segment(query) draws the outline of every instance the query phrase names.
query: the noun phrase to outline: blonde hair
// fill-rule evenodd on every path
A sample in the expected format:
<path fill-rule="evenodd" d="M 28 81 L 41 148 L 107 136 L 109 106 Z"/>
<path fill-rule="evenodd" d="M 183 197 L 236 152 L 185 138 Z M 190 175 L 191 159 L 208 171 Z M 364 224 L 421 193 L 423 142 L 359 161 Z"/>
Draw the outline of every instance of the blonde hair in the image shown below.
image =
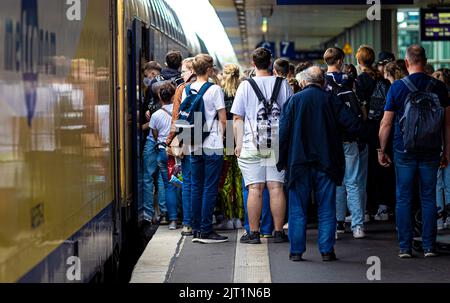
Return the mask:
<path fill-rule="evenodd" d="M 238 87 L 240 83 L 240 67 L 234 64 L 227 64 L 224 68 L 223 73 L 223 77 L 221 85 L 226 95 L 230 97 L 234 97 L 236 94 Z"/>
<path fill-rule="evenodd" d="M 185 65 L 189 70 L 194 71 L 193 67 L 194 57 L 189 57 L 191 58 L 187 58 L 183 60 L 182 65 Z"/>

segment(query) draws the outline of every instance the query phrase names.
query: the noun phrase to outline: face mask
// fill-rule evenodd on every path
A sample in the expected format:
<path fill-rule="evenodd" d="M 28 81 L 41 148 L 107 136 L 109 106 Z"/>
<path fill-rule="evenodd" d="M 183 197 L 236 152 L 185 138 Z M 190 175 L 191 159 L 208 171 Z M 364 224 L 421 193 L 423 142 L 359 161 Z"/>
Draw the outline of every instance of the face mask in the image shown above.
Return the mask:
<path fill-rule="evenodd" d="M 151 86 L 152 82 L 153 81 L 149 78 L 147 77 L 146 76 L 143 80 L 144 85 L 147 87 Z"/>

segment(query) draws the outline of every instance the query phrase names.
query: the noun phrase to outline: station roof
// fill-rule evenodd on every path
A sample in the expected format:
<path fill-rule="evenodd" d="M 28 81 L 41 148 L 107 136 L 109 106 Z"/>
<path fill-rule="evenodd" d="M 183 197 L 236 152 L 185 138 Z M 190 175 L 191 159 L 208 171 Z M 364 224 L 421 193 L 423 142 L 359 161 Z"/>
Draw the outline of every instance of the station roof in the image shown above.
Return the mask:
<path fill-rule="evenodd" d="M 250 51 L 255 48 L 257 44 L 264 40 L 277 42 L 284 41 L 295 41 L 296 49 L 307 50 L 318 49 L 321 44 L 340 34 L 346 29 L 365 19 L 367 15 L 368 5 L 300 5 L 280 6 L 276 5 L 276 0 L 210 0 L 223 24 L 228 35 L 234 47 L 239 60 L 245 65 Z M 383 8 L 419 7 L 436 1 L 416 1 L 416 5 L 383 5 Z M 265 38 L 262 30 L 262 17 L 268 17 L 268 31 Z M 239 11 L 242 5 L 244 13 Z"/>

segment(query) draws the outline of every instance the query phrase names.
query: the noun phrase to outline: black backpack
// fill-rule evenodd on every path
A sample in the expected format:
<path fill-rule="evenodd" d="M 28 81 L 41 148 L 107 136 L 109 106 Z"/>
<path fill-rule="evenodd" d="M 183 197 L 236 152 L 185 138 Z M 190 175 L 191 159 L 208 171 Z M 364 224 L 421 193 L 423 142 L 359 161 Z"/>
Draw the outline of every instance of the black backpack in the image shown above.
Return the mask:
<path fill-rule="evenodd" d="M 376 84 L 375 88 L 370 98 L 369 106 L 368 119 L 372 120 L 381 121 L 383 117 L 384 113 L 385 104 L 386 104 L 387 93 L 389 89 L 389 86 L 385 80 L 378 80 Z"/>

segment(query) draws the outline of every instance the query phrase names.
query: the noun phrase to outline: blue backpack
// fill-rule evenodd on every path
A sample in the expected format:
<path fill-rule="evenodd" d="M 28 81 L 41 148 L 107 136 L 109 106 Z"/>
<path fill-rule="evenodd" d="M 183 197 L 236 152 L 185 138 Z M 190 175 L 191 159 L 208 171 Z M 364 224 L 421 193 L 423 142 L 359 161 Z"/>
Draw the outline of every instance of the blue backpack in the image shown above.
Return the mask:
<path fill-rule="evenodd" d="M 437 95 L 431 92 L 438 81 L 432 78 L 425 91 L 419 91 L 415 85 L 411 81 L 408 76 L 401 80 L 406 85 L 410 92 L 406 99 L 404 107 L 404 113 L 399 122 L 404 144 L 405 152 L 434 152 L 442 150 L 442 134 L 444 118 L 444 110 Z"/>
<path fill-rule="evenodd" d="M 190 142 L 184 142 L 184 144 L 194 145 L 194 143 L 200 143 L 195 141 L 195 135 L 201 131 L 197 129 L 201 126 L 202 140 L 202 144 L 209 135 L 211 131 L 203 131 L 203 127 L 206 123 L 205 114 L 205 110 L 203 97 L 207 90 L 214 84 L 207 82 L 202 86 L 198 92 L 195 90 L 191 89 L 191 84 L 187 85 L 185 91 L 186 97 L 180 105 L 178 122 L 174 125 L 181 130 L 177 132 L 177 136 L 178 135 L 185 131 L 188 131 L 190 135 Z M 199 121 L 195 121 L 195 113 L 200 113 L 203 118 L 200 126 Z"/>

